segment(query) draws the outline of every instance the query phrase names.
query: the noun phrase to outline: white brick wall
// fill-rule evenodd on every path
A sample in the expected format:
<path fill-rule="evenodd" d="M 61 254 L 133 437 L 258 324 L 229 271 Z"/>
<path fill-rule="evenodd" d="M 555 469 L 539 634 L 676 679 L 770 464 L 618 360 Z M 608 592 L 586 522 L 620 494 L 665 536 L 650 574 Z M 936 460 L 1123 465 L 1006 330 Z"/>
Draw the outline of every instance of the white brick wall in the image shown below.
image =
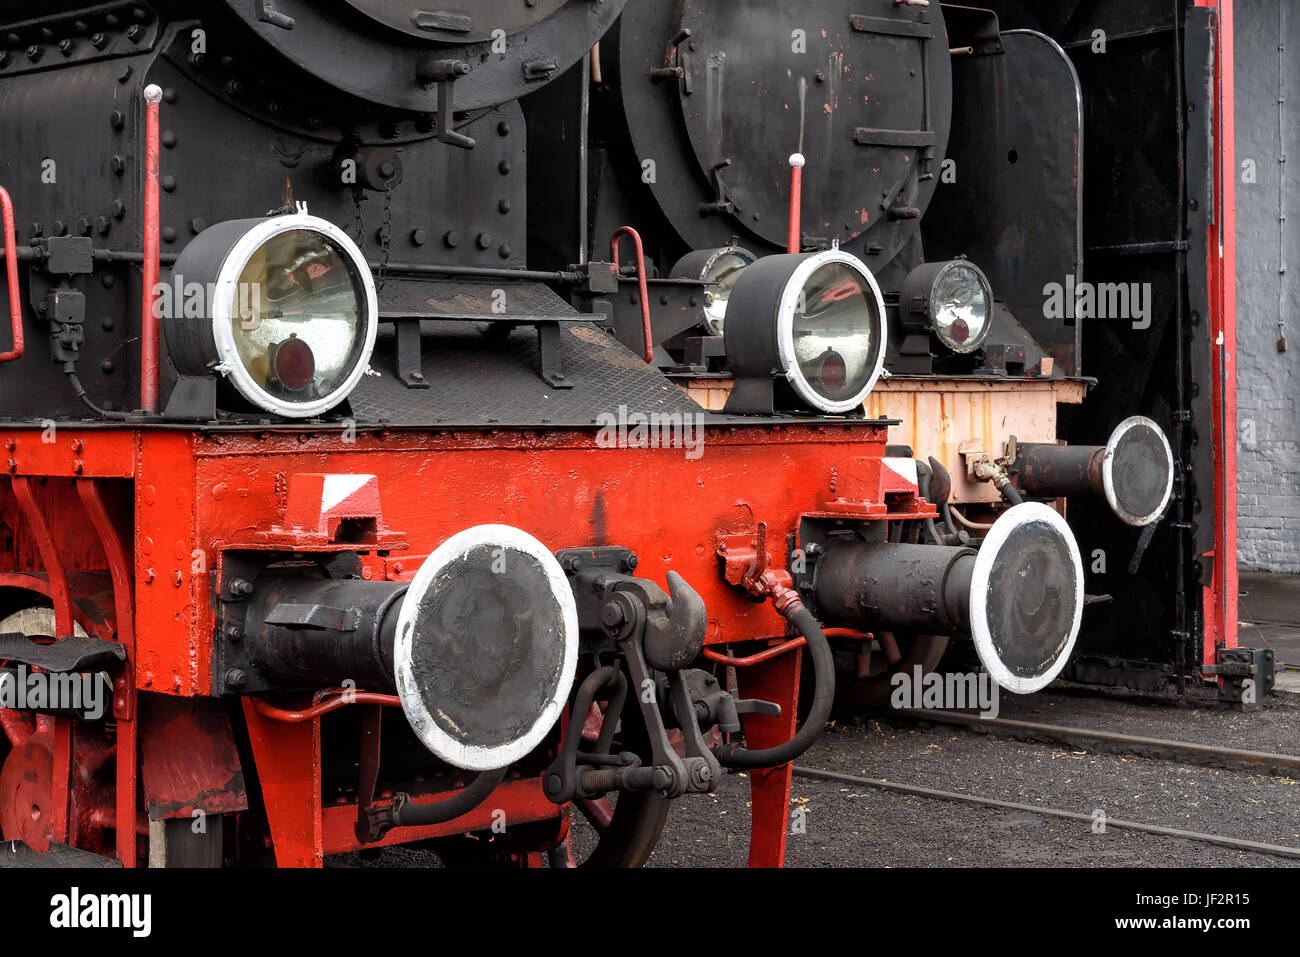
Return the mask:
<path fill-rule="evenodd" d="M 1239 565 L 1242 569 L 1300 573 L 1300 221 L 1300 5 L 1288 0 L 1254 0 L 1235 5 L 1237 201 L 1237 330 Z M 1287 4 L 1284 70 L 1286 105 L 1286 149 L 1278 136 L 1278 73 L 1279 1 Z M 1279 157 L 1286 153 L 1287 276 L 1279 276 Z M 1287 352 L 1276 351 L 1279 287 L 1284 291 Z M 1243 182 L 1242 161 L 1254 160 L 1255 183 Z"/>

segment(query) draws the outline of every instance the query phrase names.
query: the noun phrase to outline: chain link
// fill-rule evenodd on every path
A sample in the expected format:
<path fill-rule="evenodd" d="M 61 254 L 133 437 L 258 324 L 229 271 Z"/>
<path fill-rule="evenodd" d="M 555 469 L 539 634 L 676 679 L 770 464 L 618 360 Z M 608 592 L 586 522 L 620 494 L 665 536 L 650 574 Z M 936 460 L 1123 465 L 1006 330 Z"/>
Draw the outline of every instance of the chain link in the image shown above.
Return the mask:
<path fill-rule="evenodd" d="M 385 283 L 385 278 L 389 260 L 392 225 L 392 202 L 393 190 L 391 181 L 385 186 L 384 213 L 383 220 L 380 232 L 380 260 L 377 277 L 377 291 L 382 291 Z"/>
<path fill-rule="evenodd" d="M 354 198 L 354 227 L 356 231 L 358 244 L 363 256 L 366 252 L 366 240 L 365 236 L 362 204 L 363 192 L 361 186 L 355 186 L 353 190 Z"/>

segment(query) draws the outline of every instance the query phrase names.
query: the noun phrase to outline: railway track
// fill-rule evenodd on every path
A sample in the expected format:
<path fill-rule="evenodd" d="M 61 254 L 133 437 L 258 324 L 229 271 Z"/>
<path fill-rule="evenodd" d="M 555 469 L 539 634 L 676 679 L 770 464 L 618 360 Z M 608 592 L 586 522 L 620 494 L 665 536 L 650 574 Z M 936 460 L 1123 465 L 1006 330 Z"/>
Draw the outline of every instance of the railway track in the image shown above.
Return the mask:
<path fill-rule="evenodd" d="M 1096 750 L 1183 761 L 1190 764 L 1236 770 L 1248 770 L 1300 780 L 1300 755 L 1281 754 L 1121 733 L 1005 718 L 983 718 L 978 715 L 942 710 L 918 710 L 904 709 L 895 713 L 926 722 L 956 726 L 1017 739 L 1049 742 Z"/>
<path fill-rule="evenodd" d="M 1054 808 L 983 797 L 965 793 L 925 787 L 796 765 L 793 773 L 801 778 L 846 784 L 951 802 L 1024 812 L 1093 824 L 1093 815 Z M 1253 841 L 1221 835 L 1107 817 L 1104 822 L 1106 827 L 1190 840 L 1238 850 L 1300 861 L 1300 848 Z"/>

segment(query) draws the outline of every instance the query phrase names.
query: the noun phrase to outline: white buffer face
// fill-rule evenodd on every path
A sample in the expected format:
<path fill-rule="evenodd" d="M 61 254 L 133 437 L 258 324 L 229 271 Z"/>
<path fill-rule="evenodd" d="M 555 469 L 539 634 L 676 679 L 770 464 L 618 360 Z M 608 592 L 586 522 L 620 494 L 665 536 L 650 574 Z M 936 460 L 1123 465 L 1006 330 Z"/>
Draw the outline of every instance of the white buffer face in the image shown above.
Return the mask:
<path fill-rule="evenodd" d="M 481 771 L 506 767 L 535 749 L 553 728 L 567 701 L 576 670 L 578 647 L 577 609 L 567 578 L 549 550 L 529 534 L 511 526 L 487 525 L 471 528 L 448 539 L 423 563 L 401 603 L 394 646 L 394 662 L 399 695 L 408 721 L 426 747 L 441 760 L 464 769 Z"/>
<path fill-rule="evenodd" d="M 1079 632 L 1084 601 L 1082 560 L 1072 532 L 1058 512 L 1040 503 L 1026 503 L 1012 507 L 997 520 L 977 552 L 970 590 L 970 629 L 980 661 L 1002 688 L 1017 694 L 1038 691 L 1054 680 L 1068 661 Z"/>

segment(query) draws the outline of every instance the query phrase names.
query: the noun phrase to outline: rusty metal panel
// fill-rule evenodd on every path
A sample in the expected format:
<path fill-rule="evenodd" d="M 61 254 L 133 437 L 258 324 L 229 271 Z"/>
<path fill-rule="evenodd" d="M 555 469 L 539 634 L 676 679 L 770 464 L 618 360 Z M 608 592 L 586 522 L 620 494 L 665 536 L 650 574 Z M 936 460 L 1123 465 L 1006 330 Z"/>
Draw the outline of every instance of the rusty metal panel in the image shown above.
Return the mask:
<path fill-rule="evenodd" d="M 1018 441 L 1052 443 L 1057 441 L 1057 403 L 1081 403 L 1086 386 L 1078 381 L 1048 380 L 1010 381 L 935 380 L 895 377 L 879 385 L 866 402 L 869 416 L 883 416 L 903 420 L 890 428 L 889 443 L 910 446 L 918 459 L 933 455 L 949 471 L 953 481 L 952 501 L 957 504 L 1001 501 L 999 492 L 991 483 L 972 481 L 962 452 L 983 451 L 994 457 L 1001 455 L 1007 439 L 1014 434 Z"/>

